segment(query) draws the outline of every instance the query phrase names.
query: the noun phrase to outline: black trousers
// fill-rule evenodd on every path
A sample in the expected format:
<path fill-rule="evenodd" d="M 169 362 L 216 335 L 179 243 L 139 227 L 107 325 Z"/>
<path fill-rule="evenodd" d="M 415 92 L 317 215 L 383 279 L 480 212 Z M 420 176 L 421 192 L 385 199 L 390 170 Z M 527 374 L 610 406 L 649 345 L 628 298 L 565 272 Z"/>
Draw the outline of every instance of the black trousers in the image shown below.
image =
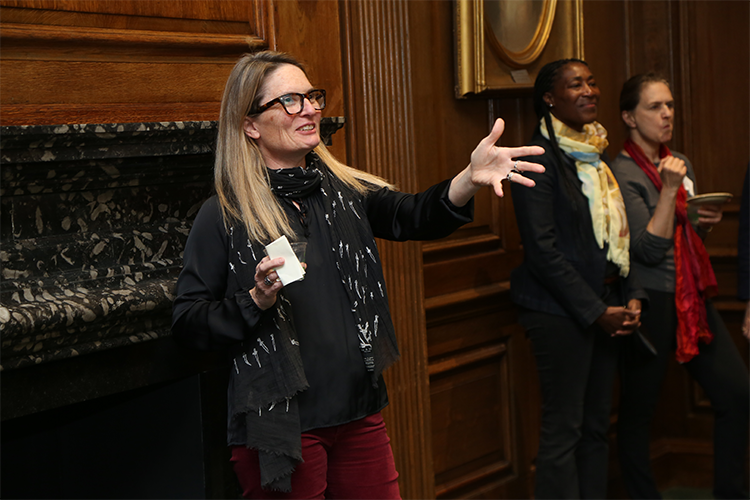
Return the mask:
<path fill-rule="evenodd" d="M 630 496 L 635 499 L 661 498 L 652 474 L 650 459 L 650 428 L 669 360 L 676 348 L 676 318 L 674 294 L 648 290 L 650 308 L 642 315 L 642 323 L 649 333 L 658 352 L 658 356 L 645 363 L 626 357 L 621 358 L 621 390 L 618 423 L 618 440 L 619 458 L 625 486 Z M 714 433 L 714 498 L 749 498 L 743 485 L 745 457 L 748 444 L 750 389 L 748 371 L 727 329 L 713 305 L 707 302 L 707 320 L 714 337 L 710 344 L 699 344 L 700 354 L 684 365 L 688 372 L 700 385 L 709 397 L 715 414 Z"/>
<path fill-rule="evenodd" d="M 585 329 L 573 319 L 521 308 L 518 320 L 525 328 L 533 346 L 542 394 L 542 413 L 539 448 L 536 460 L 535 498 L 607 498 L 608 441 L 607 434 L 610 423 L 613 387 L 617 372 L 619 339 L 611 337 L 595 324 Z M 615 289 L 605 300 L 609 305 L 624 305 L 624 300 Z"/>

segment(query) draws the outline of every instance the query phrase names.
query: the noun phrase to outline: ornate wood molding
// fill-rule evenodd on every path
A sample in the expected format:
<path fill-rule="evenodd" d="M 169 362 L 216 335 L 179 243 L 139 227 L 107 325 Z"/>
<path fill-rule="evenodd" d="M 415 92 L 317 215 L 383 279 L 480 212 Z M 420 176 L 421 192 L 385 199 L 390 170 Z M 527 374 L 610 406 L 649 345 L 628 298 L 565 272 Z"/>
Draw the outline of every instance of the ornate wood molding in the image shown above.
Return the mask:
<path fill-rule="evenodd" d="M 415 153 L 414 111 L 412 105 L 415 95 L 410 76 L 411 65 L 408 2 L 401 0 L 342 2 L 346 42 L 345 54 L 348 98 L 350 114 L 351 163 L 396 183 L 402 191 L 413 192 L 418 189 L 417 171 L 414 167 Z M 400 478 L 401 495 L 405 498 L 434 498 L 434 480 L 431 443 L 429 381 L 427 372 L 425 319 L 421 248 L 418 243 L 397 243 L 380 241 L 379 245 L 389 290 L 391 309 L 399 341 L 401 360 L 386 373 L 391 404 L 385 413 Z"/>
<path fill-rule="evenodd" d="M 250 1 L 244 10 L 208 19 L 191 19 L 169 11 L 160 12 L 158 8 L 150 15 L 137 15 L 136 4 L 131 7 L 125 2 L 118 4 L 124 11 L 117 14 L 103 10 L 99 12 L 48 10 L 51 5 L 43 2 L 16 7 L 0 6 L 3 23 L 0 39 L 3 46 L 3 58 L 27 60 L 111 61 L 156 60 L 164 61 L 186 59 L 214 62 L 219 58 L 235 58 L 244 51 L 266 48 L 273 42 L 269 38 L 273 31 L 273 2 Z M 218 1 L 213 7 L 222 8 Z M 129 8 L 134 10 L 125 16 Z"/>
<path fill-rule="evenodd" d="M 258 49 L 267 45 L 266 41 L 254 35 L 197 33 L 114 29 L 83 27 L 67 27 L 26 24 L 4 24 L 0 37 L 4 46 L 9 45 L 17 52 L 25 49 L 25 59 L 50 58 L 49 47 L 45 47 L 44 53 L 27 52 L 33 45 L 62 44 L 87 46 L 92 53 L 103 53 L 107 60 L 113 60 L 112 50 L 120 49 L 121 55 L 128 56 L 134 55 L 124 53 L 127 49 L 142 51 L 160 52 L 173 55 L 176 51 L 185 50 L 194 55 L 204 53 L 214 58 L 219 54 L 225 53 L 232 57 L 244 50 Z M 67 54 L 67 58 L 71 57 L 69 49 L 62 48 Z"/>
<path fill-rule="evenodd" d="M 224 84 L 234 62 L 244 53 L 273 47 L 275 43 L 275 5 L 273 0 L 198 0 L 176 4 L 122 0 L 115 2 L 55 2 L 51 0 L 0 0 L 1 30 L 0 85 L 2 89 L 3 125 L 153 122 L 216 120 Z"/>

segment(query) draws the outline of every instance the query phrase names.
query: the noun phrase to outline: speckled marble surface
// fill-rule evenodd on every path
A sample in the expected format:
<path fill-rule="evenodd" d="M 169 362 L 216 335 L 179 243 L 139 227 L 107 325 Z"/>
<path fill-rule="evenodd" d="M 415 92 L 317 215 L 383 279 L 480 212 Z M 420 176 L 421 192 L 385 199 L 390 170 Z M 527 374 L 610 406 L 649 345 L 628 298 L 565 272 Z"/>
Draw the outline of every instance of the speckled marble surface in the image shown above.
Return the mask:
<path fill-rule="evenodd" d="M 216 122 L 198 122 L 180 122 L 0 127 L 0 159 L 2 166 L 0 193 L 0 260 L 3 269 L 0 284 L 0 370 L 11 370 L 169 336 L 173 287 L 181 266 L 182 250 L 194 216 L 211 191 Z M 343 117 L 324 118 L 321 128 L 325 141 L 345 123 Z"/>
<path fill-rule="evenodd" d="M 165 336 L 169 331 L 172 291 L 181 263 L 181 253 L 193 216 L 210 192 L 215 124 L 208 121 L 146 124 L 72 125 L 53 127 L 3 127 L 0 131 L 0 157 L 2 161 L 0 256 L 3 268 L 0 289 L 0 327 L 2 370 L 8 370 Z"/>

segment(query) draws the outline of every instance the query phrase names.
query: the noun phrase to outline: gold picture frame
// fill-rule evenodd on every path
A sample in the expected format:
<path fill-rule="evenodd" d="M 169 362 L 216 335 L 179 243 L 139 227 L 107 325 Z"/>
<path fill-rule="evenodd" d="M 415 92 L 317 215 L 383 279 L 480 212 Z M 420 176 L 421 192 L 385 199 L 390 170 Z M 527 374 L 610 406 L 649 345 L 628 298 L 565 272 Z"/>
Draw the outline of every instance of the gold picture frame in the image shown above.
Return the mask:
<path fill-rule="evenodd" d="M 539 69 L 546 63 L 563 58 L 583 58 L 583 23 L 582 0 L 455 0 L 455 27 L 456 97 L 487 96 L 500 91 L 531 89 Z"/>

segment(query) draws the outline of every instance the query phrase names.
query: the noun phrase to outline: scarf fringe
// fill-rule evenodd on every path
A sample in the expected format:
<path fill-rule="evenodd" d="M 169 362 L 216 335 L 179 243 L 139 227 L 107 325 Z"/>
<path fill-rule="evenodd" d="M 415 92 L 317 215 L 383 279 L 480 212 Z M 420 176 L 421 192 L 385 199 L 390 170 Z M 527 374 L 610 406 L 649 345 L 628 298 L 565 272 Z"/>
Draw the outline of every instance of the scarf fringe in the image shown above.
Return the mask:
<path fill-rule="evenodd" d="M 285 459 L 291 462 L 296 462 L 286 470 L 279 473 L 273 477 L 261 482 L 261 488 L 266 491 L 274 491 L 286 493 L 290 493 L 292 489 L 291 484 L 291 477 L 297 465 L 304 462 L 302 456 L 296 457 L 272 450 L 257 448 L 247 448 L 254 449 L 259 453 L 259 461 L 261 452 L 274 457 L 276 460 Z"/>

